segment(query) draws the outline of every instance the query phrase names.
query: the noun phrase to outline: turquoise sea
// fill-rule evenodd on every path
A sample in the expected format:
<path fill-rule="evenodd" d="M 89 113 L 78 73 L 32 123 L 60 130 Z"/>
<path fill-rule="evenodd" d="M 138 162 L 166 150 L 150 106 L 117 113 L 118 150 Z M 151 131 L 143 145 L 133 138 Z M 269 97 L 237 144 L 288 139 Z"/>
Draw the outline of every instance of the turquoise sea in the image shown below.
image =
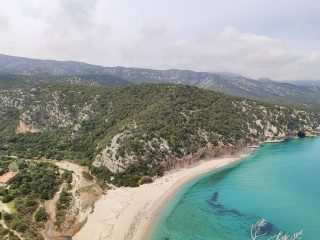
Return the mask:
<path fill-rule="evenodd" d="M 270 236 L 280 231 L 292 233 L 303 229 L 303 239 L 314 240 L 320 239 L 320 138 L 304 138 L 276 144 L 264 144 L 249 157 L 237 163 L 201 176 L 188 183 L 173 196 L 156 220 L 150 239 L 155 240 L 226 240 L 230 239 L 243 240 L 250 239 L 250 226 L 262 217 L 270 223 L 263 230 L 269 232 Z"/>

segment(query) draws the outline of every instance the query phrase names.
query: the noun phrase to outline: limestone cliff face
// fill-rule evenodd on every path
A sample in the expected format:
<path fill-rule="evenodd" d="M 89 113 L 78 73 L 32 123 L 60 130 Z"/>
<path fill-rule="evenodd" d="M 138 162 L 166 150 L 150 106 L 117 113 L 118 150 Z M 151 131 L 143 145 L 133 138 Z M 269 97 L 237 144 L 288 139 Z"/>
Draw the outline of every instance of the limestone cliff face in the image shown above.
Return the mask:
<path fill-rule="evenodd" d="M 224 156 L 232 155 L 246 147 L 246 143 L 240 143 L 236 145 L 228 144 L 230 145 L 224 145 L 222 142 L 215 146 L 209 143 L 206 147 L 199 149 L 196 153 L 185 156 L 181 158 L 169 155 L 160 163 L 162 169 L 165 171 L 182 168 L 196 163 L 203 159 L 208 158 Z M 102 166 L 106 167 L 113 172 L 120 172 L 124 171 L 127 166 L 135 162 L 134 158 L 132 156 L 128 158 L 113 160 L 111 151 L 112 147 L 108 147 L 102 151 L 96 158 L 93 165 L 97 167 Z"/>
<path fill-rule="evenodd" d="M 110 158 L 108 152 L 105 150 L 96 156 L 96 157 L 93 163 L 93 166 L 98 167 L 103 166 L 107 167 L 110 171 L 115 173 L 118 172 L 123 172 L 126 168 L 128 166 L 134 162 L 134 160 L 130 158 L 122 159 L 116 159 Z"/>
<path fill-rule="evenodd" d="M 27 133 L 27 132 L 31 133 L 35 133 L 39 132 L 39 129 L 38 129 L 31 125 L 24 123 L 21 119 L 20 122 L 18 126 L 17 127 L 17 132 L 22 133 Z"/>
<path fill-rule="evenodd" d="M 103 166 L 107 167 L 110 171 L 114 172 L 122 172 L 130 165 L 140 161 L 146 160 L 148 158 L 145 156 L 139 156 L 139 157 L 135 154 L 131 152 L 129 153 L 125 152 L 122 154 L 120 154 L 121 150 L 120 150 L 125 141 L 129 139 L 134 136 L 134 132 L 137 128 L 137 125 L 132 124 L 129 129 L 118 134 L 113 137 L 110 144 L 107 145 L 95 158 L 92 165 L 96 167 Z M 170 150 L 167 141 L 162 138 L 154 138 L 148 141 L 140 140 L 139 142 L 144 149 L 151 152 L 155 150 L 153 146 L 159 146 L 159 152 L 162 152 L 164 156 L 170 155 Z M 161 161 L 162 161 L 166 158 L 162 158 Z"/>
<path fill-rule="evenodd" d="M 9 109 L 17 111 L 20 114 L 19 117 L 20 122 L 16 128 L 17 132 L 43 132 L 56 129 L 57 127 L 61 129 L 71 127 L 80 126 L 82 122 L 89 120 L 92 115 L 94 115 L 93 105 L 97 103 L 98 99 L 98 96 L 91 96 L 90 101 L 77 101 L 78 98 L 81 98 L 81 92 L 73 92 L 74 95 L 69 96 L 60 90 L 54 90 L 47 88 L 37 87 L 33 88 L 5 90 L 0 89 L 0 115 L 5 113 Z"/>

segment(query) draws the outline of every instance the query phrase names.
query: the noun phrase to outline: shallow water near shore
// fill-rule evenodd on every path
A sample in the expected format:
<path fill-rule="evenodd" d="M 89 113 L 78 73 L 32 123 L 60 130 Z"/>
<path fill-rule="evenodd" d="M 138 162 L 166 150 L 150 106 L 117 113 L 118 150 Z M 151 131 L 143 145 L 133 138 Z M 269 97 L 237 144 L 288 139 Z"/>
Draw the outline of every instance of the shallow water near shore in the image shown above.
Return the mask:
<path fill-rule="evenodd" d="M 277 144 L 264 144 L 249 157 L 242 161 L 212 172 L 204 174 L 188 183 L 173 196 L 156 220 L 150 235 L 151 240 L 209 240 L 221 239 L 226 240 L 230 239 L 243 240 L 250 239 L 250 228 L 253 223 L 262 218 L 266 219 L 269 223 L 264 230 L 269 232 L 269 237 L 281 230 L 291 233 L 303 230 L 303 239 L 319 239 L 320 229 L 320 138 L 311 139 L 305 138 Z"/>

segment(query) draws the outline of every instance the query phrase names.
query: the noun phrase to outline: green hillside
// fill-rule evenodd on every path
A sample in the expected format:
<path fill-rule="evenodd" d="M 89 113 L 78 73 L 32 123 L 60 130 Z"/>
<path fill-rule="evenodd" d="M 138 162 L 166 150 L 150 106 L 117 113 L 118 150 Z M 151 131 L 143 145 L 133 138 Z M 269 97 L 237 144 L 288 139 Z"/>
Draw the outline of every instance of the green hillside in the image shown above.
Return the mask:
<path fill-rule="evenodd" d="M 118 185 L 135 185 L 144 177 L 159 174 L 164 170 L 174 167 L 167 162 L 192 155 L 209 146 L 213 149 L 221 149 L 222 146 L 230 150 L 237 150 L 245 145 L 261 141 L 282 138 L 286 135 L 302 129 L 316 129 L 319 125 L 319 116 L 315 114 L 281 107 L 240 98 L 232 97 L 212 91 L 184 85 L 158 84 L 143 84 L 120 87 L 94 87 L 74 85 L 70 85 L 17 88 L 11 88 L 0 91 L 0 149 L 2 155 L 12 155 L 25 158 L 69 159 L 92 167 L 93 172 L 108 181 L 112 181 Z"/>

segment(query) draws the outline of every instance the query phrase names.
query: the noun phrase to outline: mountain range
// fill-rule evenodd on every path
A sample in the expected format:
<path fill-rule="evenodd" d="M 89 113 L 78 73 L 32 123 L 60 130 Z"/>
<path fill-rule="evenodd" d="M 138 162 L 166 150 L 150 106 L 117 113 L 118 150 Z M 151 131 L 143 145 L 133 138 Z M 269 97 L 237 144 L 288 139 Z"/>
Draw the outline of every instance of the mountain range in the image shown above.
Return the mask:
<path fill-rule="evenodd" d="M 270 101 L 287 105 L 293 105 L 300 108 L 307 109 L 319 109 L 320 101 L 320 84 L 314 81 L 303 81 L 294 83 L 283 83 L 264 78 L 256 80 L 232 73 L 222 73 L 200 72 L 173 69 L 167 70 L 160 70 L 137 68 L 115 67 L 107 67 L 72 61 L 41 60 L 3 55 L 0 54 L 0 82 L 1 86 L 38 84 L 53 83 L 67 83 L 93 85 L 124 85 L 144 83 L 162 83 L 185 84 L 213 90 L 236 96 L 246 97 L 257 100 Z"/>

